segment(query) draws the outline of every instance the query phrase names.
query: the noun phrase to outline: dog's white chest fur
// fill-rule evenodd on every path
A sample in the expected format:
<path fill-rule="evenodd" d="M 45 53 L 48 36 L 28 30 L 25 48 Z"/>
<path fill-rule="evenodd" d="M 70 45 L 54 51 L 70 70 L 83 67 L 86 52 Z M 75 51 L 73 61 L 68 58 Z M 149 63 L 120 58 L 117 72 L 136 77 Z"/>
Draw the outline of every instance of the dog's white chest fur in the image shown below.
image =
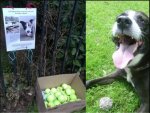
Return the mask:
<path fill-rule="evenodd" d="M 127 72 L 127 78 L 126 76 L 127 81 L 131 83 L 134 88 L 134 84 L 132 80 L 132 74 L 130 69 L 129 68 L 125 68 L 126 74 Z"/>

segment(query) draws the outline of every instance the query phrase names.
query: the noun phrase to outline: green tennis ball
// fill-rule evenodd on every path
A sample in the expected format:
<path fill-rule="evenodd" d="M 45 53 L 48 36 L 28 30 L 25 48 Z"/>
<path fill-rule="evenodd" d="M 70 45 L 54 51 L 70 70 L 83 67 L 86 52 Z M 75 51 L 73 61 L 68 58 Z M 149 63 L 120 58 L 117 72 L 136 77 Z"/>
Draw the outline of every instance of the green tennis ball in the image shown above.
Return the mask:
<path fill-rule="evenodd" d="M 52 93 L 56 93 L 57 91 L 57 89 L 56 88 L 52 88 L 51 91 Z"/>
<path fill-rule="evenodd" d="M 62 88 L 66 89 L 68 86 L 68 85 L 64 83 L 63 85 L 62 83 Z"/>
<path fill-rule="evenodd" d="M 78 97 L 74 94 L 70 95 L 70 97 L 71 100 L 76 100 L 77 98 Z"/>
<path fill-rule="evenodd" d="M 47 97 L 47 101 L 50 102 L 54 101 L 55 100 L 55 96 L 51 94 L 52 95 L 48 95 Z"/>
<path fill-rule="evenodd" d="M 51 93 L 49 92 L 52 91 L 48 88 L 46 89 L 45 90 L 45 94 Z"/>
<path fill-rule="evenodd" d="M 68 84 L 67 88 L 71 89 L 71 86 L 69 85 Z"/>
<path fill-rule="evenodd" d="M 70 96 L 65 96 L 67 97 L 67 101 L 70 101 Z"/>
<path fill-rule="evenodd" d="M 48 107 L 55 107 L 55 104 L 52 102 L 50 102 L 46 105 L 48 105 Z"/>
<path fill-rule="evenodd" d="M 61 104 L 58 100 L 54 100 L 54 105 L 56 105 L 56 106 Z"/>
<path fill-rule="evenodd" d="M 45 106 L 47 109 L 48 105 L 48 102 L 46 101 L 44 101 Z"/>
<path fill-rule="evenodd" d="M 59 91 L 62 91 L 64 89 L 61 87 L 57 87 L 58 92 Z"/>
<path fill-rule="evenodd" d="M 71 89 L 73 95 L 74 93 L 75 95 L 75 90 L 73 89 Z"/>
<path fill-rule="evenodd" d="M 80 101 L 82 99 L 76 99 L 76 101 Z"/>
<path fill-rule="evenodd" d="M 62 95 L 60 92 L 56 92 L 55 95 L 57 98 Z"/>
<path fill-rule="evenodd" d="M 59 102 L 63 103 L 67 100 L 66 96 L 62 95 L 61 94 L 58 98 Z"/>
<path fill-rule="evenodd" d="M 70 89 L 66 89 L 66 93 L 67 95 L 71 95 L 72 94 L 72 90 L 69 88 Z"/>

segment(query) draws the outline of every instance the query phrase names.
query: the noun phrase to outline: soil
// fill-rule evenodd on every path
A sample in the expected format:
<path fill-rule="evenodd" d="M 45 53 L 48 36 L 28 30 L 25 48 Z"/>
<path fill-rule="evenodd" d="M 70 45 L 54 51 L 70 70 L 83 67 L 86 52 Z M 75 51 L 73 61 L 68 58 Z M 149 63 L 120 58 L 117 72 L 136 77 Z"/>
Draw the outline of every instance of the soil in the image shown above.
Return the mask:
<path fill-rule="evenodd" d="M 0 111 L 3 112 L 11 113 L 12 112 L 28 112 L 28 107 L 33 104 L 33 102 L 35 95 L 34 88 L 32 87 L 26 87 L 21 90 L 17 90 L 17 89 L 10 87 L 12 88 L 9 88 L 6 94 L 7 95 L 1 95 L 0 99 L 1 97 L 1 101 L 0 105 L 1 103 Z"/>

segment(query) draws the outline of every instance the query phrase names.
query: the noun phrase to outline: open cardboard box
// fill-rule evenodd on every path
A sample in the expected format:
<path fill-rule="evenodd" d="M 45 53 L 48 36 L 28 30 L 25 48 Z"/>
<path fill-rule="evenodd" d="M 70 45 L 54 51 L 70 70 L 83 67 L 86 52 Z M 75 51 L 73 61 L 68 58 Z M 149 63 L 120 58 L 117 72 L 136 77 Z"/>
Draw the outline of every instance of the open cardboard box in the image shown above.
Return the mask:
<path fill-rule="evenodd" d="M 54 112 L 52 113 L 57 112 L 72 112 L 78 110 L 79 110 L 85 107 L 85 93 L 86 89 L 80 78 L 78 74 L 74 73 L 76 74 L 62 74 L 58 75 L 50 76 L 41 77 L 37 78 L 36 87 L 35 86 L 36 90 L 36 99 L 38 107 L 39 112 Z M 76 92 L 77 97 L 81 99 L 80 101 L 71 102 L 57 106 L 53 108 L 46 108 L 44 102 L 42 94 L 42 91 L 46 89 L 47 88 L 51 88 L 59 86 L 64 83 L 71 85 L 71 86 Z"/>

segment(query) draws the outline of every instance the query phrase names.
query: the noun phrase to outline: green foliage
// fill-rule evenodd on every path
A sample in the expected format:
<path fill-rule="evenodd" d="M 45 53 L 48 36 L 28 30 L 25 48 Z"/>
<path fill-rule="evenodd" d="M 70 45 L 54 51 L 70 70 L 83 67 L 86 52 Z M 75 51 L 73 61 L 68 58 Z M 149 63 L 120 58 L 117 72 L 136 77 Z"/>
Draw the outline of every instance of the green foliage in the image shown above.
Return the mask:
<path fill-rule="evenodd" d="M 87 80 L 95 78 L 101 77 L 113 71 L 115 67 L 114 67 L 112 59 L 112 55 L 115 49 L 115 46 L 112 42 L 110 36 L 111 38 L 111 29 L 117 15 L 118 15 L 124 11 L 130 9 L 142 11 L 146 13 L 147 14 L 149 14 L 149 5 L 148 1 L 95 1 L 87 1 L 86 4 L 86 78 Z M 86 99 L 87 103 L 86 110 L 89 113 L 115 113 L 130 112 L 134 112 L 139 106 L 139 102 L 138 97 L 134 91 L 134 87 L 133 89 L 132 86 L 125 82 L 121 81 L 117 81 L 112 84 L 100 86 L 93 87 L 86 92 Z M 104 111 L 99 108 L 99 99 L 103 97 L 107 96 L 113 99 L 114 103 L 113 104 L 113 108 L 108 111 Z"/>
<path fill-rule="evenodd" d="M 83 67 L 85 67 L 85 29 L 82 36 L 80 36 L 80 33 L 82 28 L 83 22 L 85 18 L 85 2 L 81 1 L 78 1 L 75 13 L 74 20 L 72 26 L 71 34 L 69 38 L 70 38 L 69 47 L 67 50 L 66 55 L 65 69 L 65 73 L 69 73 L 72 72 L 73 64 L 75 68 L 73 72 L 82 71 L 86 71 L 84 70 L 79 70 Z M 63 1 L 62 3 L 62 7 L 60 15 L 60 28 L 57 35 L 58 36 L 56 53 L 56 63 L 55 61 L 56 67 L 56 73 L 60 73 L 62 63 L 64 56 L 64 51 L 66 48 L 66 42 L 69 35 L 69 32 L 71 20 L 72 11 L 74 3 L 74 1 Z M 47 15 L 47 23 L 51 25 L 52 26 L 48 26 L 47 31 L 47 56 L 50 57 L 47 59 L 48 65 L 49 66 L 53 65 L 52 64 L 52 60 L 50 59 L 49 58 L 52 58 L 54 40 L 57 23 L 58 14 L 59 10 L 58 9 L 59 5 L 59 1 L 49 1 L 49 10 L 46 15 Z M 78 51 L 78 55 L 77 58 L 75 58 L 76 54 L 77 50 Z M 80 46 L 79 51 L 77 49 L 78 46 Z M 81 44 L 79 45 L 80 40 L 81 40 Z M 42 10 L 39 10 L 39 12 L 41 11 L 42 13 Z M 39 16 L 41 14 L 40 12 Z M 48 70 L 49 71 L 52 69 Z"/>
<path fill-rule="evenodd" d="M 7 53 L 3 50 L 2 52 L 1 50 L 1 60 L 2 58 L 1 62 L 2 60 L 2 66 L 4 74 L 5 73 L 11 72 L 11 67 Z"/>

